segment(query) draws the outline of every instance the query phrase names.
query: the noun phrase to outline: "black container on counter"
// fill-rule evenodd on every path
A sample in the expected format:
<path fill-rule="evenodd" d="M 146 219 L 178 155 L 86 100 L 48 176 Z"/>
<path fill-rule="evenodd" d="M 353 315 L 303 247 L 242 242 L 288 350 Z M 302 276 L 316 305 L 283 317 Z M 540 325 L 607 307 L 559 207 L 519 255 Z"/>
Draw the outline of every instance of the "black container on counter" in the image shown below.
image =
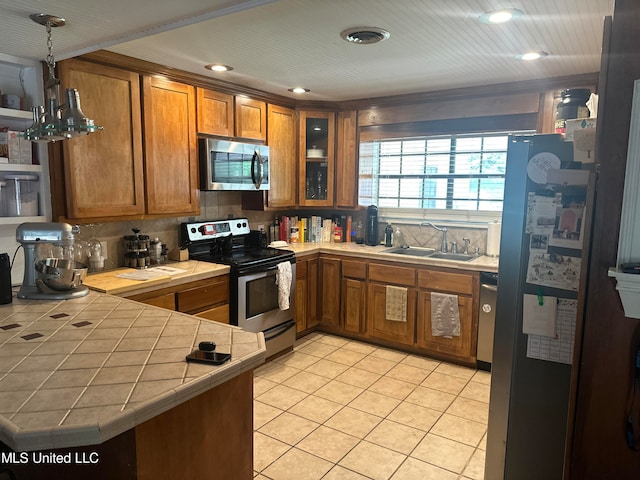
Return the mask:
<path fill-rule="evenodd" d="M 378 219 L 378 208 L 374 205 L 370 205 L 367 210 L 366 238 L 366 244 L 371 246 L 375 246 L 379 244 Z"/>
<path fill-rule="evenodd" d="M 11 269 L 9 255 L 6 253 L 2 253 L 0 256 L 0 304 L 5 304 L 12 303 Z"/>
<path fill-rule="evenodd" d="M 393 232 L 393 228 L 390 222 L 388 222 L 386 227 L 385 228 L 385 245 L 386 247 L 390 247 L 392 246 Z"/>

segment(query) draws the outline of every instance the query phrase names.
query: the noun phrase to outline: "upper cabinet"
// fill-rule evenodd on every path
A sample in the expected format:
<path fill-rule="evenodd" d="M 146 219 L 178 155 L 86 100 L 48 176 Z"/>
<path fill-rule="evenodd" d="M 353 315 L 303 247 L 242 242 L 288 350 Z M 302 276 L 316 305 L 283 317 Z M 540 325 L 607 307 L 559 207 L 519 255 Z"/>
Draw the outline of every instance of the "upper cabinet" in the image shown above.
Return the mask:
<path fill-rule="evenodd" d="M 267 141 L 267 106 L 265 102 L 240 95 L 236 96 L 198 87 L 197 92 L 197 130 L 199 134 L 229 137 L 239 137 L 259 141 L 263 143 Z"/>
<path fill-rule="evenodd" d="M 101 219 L 138 218 L 148 215 L 199 214 L 196 138 L 195 92 L 193 87 L 153 77 L 143 77 L 144 93 L 140 89 L 141 75 L 127 70 L 71 59 L 59 63 L 59 75 L 63 89 L 72 86 L 81 92 L 84 111 L 105 129 L 100 132 L 62 142 L 62 153 L 59 146 L 52 146 L 51 187 L 54 219 L 66 218 L 81 221 Z M 142 98 L 145 106 L 144 122 L 142 114 Z"/>
<path fill-rule="evenodd" d="M 266 194 L 268 206 L 274 208 L 294 207 L 296 203 L 297 170 L 296 165 L 296 118 L 295 111 L 291 109 L 274 105 L 268 105 L 268 140 L 270 160 L 270 172 L 271 182 L 270 189 Z"/>
<path fill-rule="evenodd" d="M 357 118 L 357 112 L 353 111 L 345 111 L 337 113 L 337 135 L 335 177 L 335 206 L 339 208 L 355 208 L 357 204 L 358 159 Z"/>
<path fill-rule="evenodd" d="M 325 112 L 299 111 L 299 135 L 298 139 L 299 155 L 299 171 L 298 175 L 299 181 L 299 206 L 333 206 L 335 162 L 335 112 Z"/>

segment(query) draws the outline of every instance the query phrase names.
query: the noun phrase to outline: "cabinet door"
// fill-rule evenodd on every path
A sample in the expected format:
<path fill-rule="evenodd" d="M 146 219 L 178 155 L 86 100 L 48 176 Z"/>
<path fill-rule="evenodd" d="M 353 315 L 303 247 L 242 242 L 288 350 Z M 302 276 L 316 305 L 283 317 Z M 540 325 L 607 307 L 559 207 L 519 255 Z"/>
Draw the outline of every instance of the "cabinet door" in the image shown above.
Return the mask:
<path fill-rule="evenodd" d="M 132 296 L 126 298 L 137 301 L 143 303 L 171 310 L 176 310 L 176 306 L 175 293 L 166 293 L 161 295 L 151 296 L 149 294 L 145 294 L 138 296 Z"/>
<path fill-rule="evenodd" d="M 296 119 L 294 110 L 274 105 L 268 105 L 268 135 L 270 174 L 270 190 L 266 193 L 268 200 L 268 206 L 272 208 L 292 207 L 296 206 L 297 168 L 296 145 Z"/>
<path fill-rule="evenodd" d="M 320 309 L 321 313 L 320 320 L 321 324 L 339 327 L 340 319 L 340 279 L 341 275 L 340 270 L 340 260 L 335 258 L 324 258 L 320 257 L 320 264 L 321 294 L 321 302 Z"/>
<path fill-rule="evenodd" d="M 349 111 L 347 112 L 339 112 L 337 118 L 336 175 L 335 207 L 349 207 L 354 208 L 357 204 L 358 169 L 357 140 L 357 116 L 355 111 Z"/>
<path fill-rule="evenodd" d="M 147 202 L 147 213 L 152 214 L 199 214 L 199 197 L 195 99 L 195 88 L 191 86 L 157 77 L 144 77 L 143 82 L 145 143 L 145 171 Z"/>
<path fill-rule="evenodd" d="M 367 332 L 369 336 L 405 345 L 414 345 L 416 292 L 415 288 L 407 288 L 406 321 L 386 320 L 386 285 L 382 284 L 371 283 L 368 285 L 367 298 Z"/>
<path fill-rule="evenodd" d="M 197 132 L 209 135 L 218 135 L 228 137 L 234 136 L 233 95 L 226 94 L 203 88 L 197 88 Z"/>
<path fill-rule="evenodd" d="M 302 332 L 307 329 L 307 284 L 306 280 L 307 270 L 307 262 L 304 260 L 296 260 L 296 273 L 295 296 L 295 313 L 296 331 L 297 333 Z"/>
<path fill-rule="evenodd" d="M 82 108 L 95 123 L 104 127 L 102 131 L 62 142 L 63 156 L 61 169 L 52 164 L 52 193 L 55 217 L 64 216 L 73 219 L 79 219 L 141 215 L 145 213 L 140 93 L 139 75 L 119 69 L 71 59 L 58 63 L 61 88 L 75 87 L 82 93 Z"/>
<path fill-rule="evenodd" d="M 300 206 L 333 206 L 335 162 L 334 158 L 335 138 L 335 114 L 331 112 L 314 112 L 300 111 L 299 116 L 299 184 L 298 189 Z"/>
<path fill-rule="evenodd" d="M 306 313 L 307 317 L 307 328 L 312 328 L 318 325 L 318 278 L 319 268 L 318 270 L 319 262 L 317 254 L 316 256 L 307 260 L 307 274 L 306 278 L 307 288 L 307 309 Z"/>
<path fill-rule="evenodd" d="M 365 331 L 366 293 L 366 283 L 362 281 L 349 278 L 342 278 L 342 327 L 345 331 L 355 333 L 362 333 Z"/>
<path fill-rule="evenodd" d="M 472 350 L 474 334 L 473 333 L 474 324 L 473 319 L 473 302 L 471 297 L 458 295 L 458 303 L 460 322 L 460 336 L 449 338 L 432 335 L 431 314 L 431 292 L 421 290 L 418 294 L 417 323 L 418 327 L 417 343 L 419 347 L 431 350 L 435 353 L 444 353 L 471 362 L 475 361 L 476 354 Z"/>
<path fill-rule="evenodd" d="M 235 122 L 236 136 L 249 139 L 259 140 L 265 143 L 267 136 L 267 129 L 266 122 L 267 116 L 266 111 L 267 111 L 265 102 L 252 99 L 240 96 L 235 96 Z"/>

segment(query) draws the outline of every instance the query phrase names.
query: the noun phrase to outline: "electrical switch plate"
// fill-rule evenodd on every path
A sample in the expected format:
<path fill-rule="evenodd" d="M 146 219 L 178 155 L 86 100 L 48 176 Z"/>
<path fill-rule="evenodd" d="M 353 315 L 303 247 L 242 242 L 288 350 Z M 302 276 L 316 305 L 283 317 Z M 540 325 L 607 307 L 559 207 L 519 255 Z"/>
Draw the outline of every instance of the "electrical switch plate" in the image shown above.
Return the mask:
<path fill-rule="evenodd" d="M 108 257 L 107 243 L 106 241 L 102 241 L 100 242 L 101 246 L 102 254 L 104 260 L 106 260 Z"/>

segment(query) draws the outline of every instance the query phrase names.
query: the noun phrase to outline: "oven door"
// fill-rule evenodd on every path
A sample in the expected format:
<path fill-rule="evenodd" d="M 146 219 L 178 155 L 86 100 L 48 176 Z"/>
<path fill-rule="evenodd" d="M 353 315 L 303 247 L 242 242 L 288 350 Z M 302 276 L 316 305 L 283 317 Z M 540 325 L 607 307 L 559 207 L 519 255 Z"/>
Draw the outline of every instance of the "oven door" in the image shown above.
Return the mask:
<path fill-rule="evenodd" d="M 261 332 L 282 324 L 293 319 L 294 315 L 295 283 L 296 264 L 291 263 L 292 281 L 290 289 L 290 304 L 288 310 L 280 310 L 278 303 L 278 286 L 276 282 L 277 264 L 259 272 L 246 273 L 238 275 L 238 326 L 252 332 Z"/>

